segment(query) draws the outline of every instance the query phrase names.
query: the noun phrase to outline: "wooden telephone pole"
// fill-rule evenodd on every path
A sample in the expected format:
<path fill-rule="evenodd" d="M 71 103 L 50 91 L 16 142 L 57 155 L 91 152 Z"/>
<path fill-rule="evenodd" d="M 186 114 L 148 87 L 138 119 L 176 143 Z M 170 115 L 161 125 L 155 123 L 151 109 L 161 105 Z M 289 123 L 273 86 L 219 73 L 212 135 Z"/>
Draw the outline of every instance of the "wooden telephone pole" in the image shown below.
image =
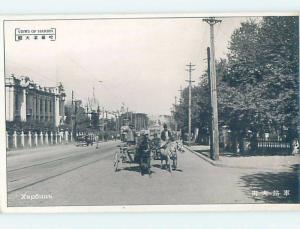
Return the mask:
<path fill-rule="evenodd" d="M 185 80 L 189 83 L 189 96 L 188 113 L 188 145 L 190 145 L 191 141 L 191 92 L 192 82 L 196 82 L 191 80 L 192 75 L 192 71 L 194 71 L 193 67 L 195 67 L 195 65 L 192 65 L 190 61 L 190 64 L 186 65 L 188 68 L 189 69 L 185 70 L 189 72 L 189 80 Z"/>
<path fill-rule="evenodd" d="M 214 25 L 218 23 L 221 23 L 221 20 L 218 20 L 213 17 L 212 17 L 207 18 L 202 20 L 210 25 L 210 59 L 210 80 L 211 96 L 212 118 L 212 143 L 211 143 L 213 150 L 212 149 L 212 154 L 211 156 L 213 160 L 218 160 L 219 158 L 219 140 L 218 119 L 218 109 L 217 98 L 216 77 L 215 57 L 214 36 Z"/>

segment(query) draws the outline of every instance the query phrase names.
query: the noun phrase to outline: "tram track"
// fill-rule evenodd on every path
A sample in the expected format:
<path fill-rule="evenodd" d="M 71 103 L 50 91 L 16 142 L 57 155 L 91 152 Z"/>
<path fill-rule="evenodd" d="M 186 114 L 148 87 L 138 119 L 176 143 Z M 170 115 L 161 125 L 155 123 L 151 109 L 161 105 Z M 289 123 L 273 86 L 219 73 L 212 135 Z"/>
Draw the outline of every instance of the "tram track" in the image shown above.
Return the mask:
<path fill-rule="evenodd" d="M 52 160 L 21 167 L 11 169 L 7 172 L 8 190 L 8 194 L 34 185 L 48 180 L 65 174 L 105 159 L 112 157 L 115 148 L 115 144 L 102 146 L 100 150 L 95 150 L 95 148 L 82 148 L 82 150 L 74 155 L 74 153 L 67 154 L 69 156 L 57 158 Z"/>

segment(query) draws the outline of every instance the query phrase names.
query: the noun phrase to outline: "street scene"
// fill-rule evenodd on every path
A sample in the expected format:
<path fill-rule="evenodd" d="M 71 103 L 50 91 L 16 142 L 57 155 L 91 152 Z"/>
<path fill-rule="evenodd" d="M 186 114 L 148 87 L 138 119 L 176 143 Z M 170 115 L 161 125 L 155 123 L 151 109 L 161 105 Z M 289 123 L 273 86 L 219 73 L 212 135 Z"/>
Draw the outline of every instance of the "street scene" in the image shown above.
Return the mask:
<path fill-rule="evenodd" d="M 294 204 L 300 201 L 299 97 L 299 18 L 295 16 L 270 16 L 266 17 L 213 17 L 117 18 L 86 20 L 45 20 L 5 21 L 5 86 L 7 201 L 8 207 L 163 205 L 236 204 Z"/>

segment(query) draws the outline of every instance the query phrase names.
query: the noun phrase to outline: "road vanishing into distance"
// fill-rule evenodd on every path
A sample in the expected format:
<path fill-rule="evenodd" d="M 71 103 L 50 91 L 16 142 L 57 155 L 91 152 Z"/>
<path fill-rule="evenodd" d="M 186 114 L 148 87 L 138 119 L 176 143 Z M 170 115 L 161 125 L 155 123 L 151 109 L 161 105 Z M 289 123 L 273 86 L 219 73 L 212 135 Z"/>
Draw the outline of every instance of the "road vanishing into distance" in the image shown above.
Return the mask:
<path fill-rule="evenodd" d="M 124 163 L 118 172 L 114 172 L 113 157 L 120 144 L 119 140 L 99 143 L 99 149 L 95 146 L 79 147 L 73 144 L 23 150 L 8 151 L 7 162 L 8 207 L 37 206 L 95 206 L 138 205 L 163 205 L 178 204 L 182 205 L 199 204 L 249 203 L 263 203 L 263 201 L 254 198 L 251 194 L 252 188 L 243 178 L 257 172 L 252 170 L 233 168 L 225 168 L 213 166 L 198 156 L 186 149 L 184 153 L 178 153 L 178 168 L 171 173 L 165 169 L 161 168 L 159 160 L 152 160 L 152 175 L 141 175 L 138 164 Z"/>

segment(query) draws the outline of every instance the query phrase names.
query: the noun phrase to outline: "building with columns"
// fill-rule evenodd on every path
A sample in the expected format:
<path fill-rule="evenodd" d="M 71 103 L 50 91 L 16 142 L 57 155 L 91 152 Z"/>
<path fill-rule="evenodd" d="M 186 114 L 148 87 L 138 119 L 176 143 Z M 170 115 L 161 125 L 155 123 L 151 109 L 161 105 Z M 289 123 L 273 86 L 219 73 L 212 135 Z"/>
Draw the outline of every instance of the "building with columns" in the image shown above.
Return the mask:
<path fill-rule="evenodd" d="M 64 87 L 60 84 L 55 87 L 43 87 L 35 83 L 28 77 L 22 76 L 18 78 L 12 75 L 5 78 L 5 85 L 6 107 L 6 121 L 9 122 L 17 121 L 34 123 L 41 123 L 50 125 L 54 127 L 57 127 L 63 124 L 65 115 L 64 109 L 65 95 Z"/>

